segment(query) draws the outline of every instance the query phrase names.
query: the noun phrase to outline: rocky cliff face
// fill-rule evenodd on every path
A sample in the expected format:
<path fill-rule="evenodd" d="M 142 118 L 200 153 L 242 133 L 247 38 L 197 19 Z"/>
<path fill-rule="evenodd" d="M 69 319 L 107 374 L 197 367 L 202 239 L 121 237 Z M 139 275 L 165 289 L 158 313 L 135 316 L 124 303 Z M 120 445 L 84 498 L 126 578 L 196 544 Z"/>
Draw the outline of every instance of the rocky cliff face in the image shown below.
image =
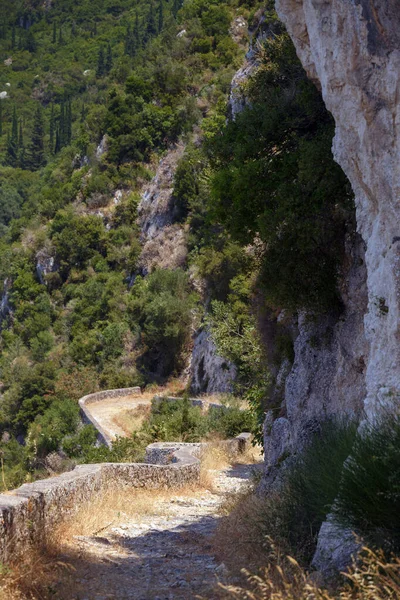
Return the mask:
<path fill-rule="evenodd" d="M 138 208 L 138 222 L 141 232 L 142 251 L 139 261 L 139 271 L 145 275 L 157 267 L 169 269 L 185 268 L 187 260 L 187 233 L 184 226 L 180 222 L 176 222 L 176 213 L 173 195 L 174 179 L 177 167 L 185 151 L 185 144 L 181 142 L 169 150 L 159 164 L 154 177 L 142 190 L 141 198 Z M 233 383 L 236 376 L 236 371 L 233 365 L 219 356 L 215 346 L 207 331 L 202 327 L 193 334 L 193 347 L 186 373 L 190 378 L 192 393 L 222 393 L 232 391 Z"/>
<path fill-rule="evenodd" d="M 337 123 L 333 149 L 335 158 L 347 175 L 355 191 L 358 229 L 366 245 L 365 257 L 367 273 L 368 305 L 364 320 L 366 341 L 370 347 L 365 370 L 366 389 L 364 405 L 368 416 L 373 417 L 382 405 L 398 397 L 400 386 L 400 212 L 399 193 L 400 187 L 399 136 L 400 114 L 400 16 L 397 0 L 388 0 L 382 3 L 365 0 L 354 0 L 347 2 L 340 0 L 277 0 L 277 9 L 294 42 L 299 56 L 310 77 L 320 86 L 326 104 Z"/>
<path fill-rule="evenodd" d="M 346 415 L 374 419 L 381 407 L 398 401 L 400 388 L 400 205 L 399 201 L 400 177 L 399 149 L 400 101 L 400 14 L 395 0 L 380 3 L 369 0 L 276 0 L 277 10 L 294 42 L 299 56 L 309 76 L 321 90 L 327 107 L 335 118 L 336 130 L 333 147 L 334 155 L 351 182 L 355 195 L 358 234 L 347 239 L 347 261 L 342 274 L 342 298 L 345 309 L 342 315 L 330 315 L 314 320 L 302 314 L 293 326 L 295 359 L 291 370 L 285 364 L 281 370 L 286 378 L 281 416 L 275 421 L 268 414 L 265 427 L 266 471 L 265 484 L 269 485 L 275 479 L 280 464 L 288 454 L 300 448 L 309 431 L 322 419 L 333 414 Z M 349 543 L 349 532 L 338 530 L 329 520 L 322 527 L 314 566 L 327 573 L 348 563 L 354 544 Z"/>
<path fill-rule="evenodd" d="M 343 268 L 341 296 L 345 308 L 342 314 L 331 313 L 316 318 L 303 312 L 291 325 L 292 334 L 294 339 L 294 361 L 291 366 L 285 361 L 277 378 L 277 387 L 284 387 L 281 416 L 274 420 L 272 413 L 267 414 L 265 429 L 265 454 L 266 470 L 264 483 L 268 487 L 274 480 L 279 471 L 279 466 L 286 457 L 300 449 L 305 441 L 320 422 L 334 415 L 346 415 L 357 419 L 361 418 L 366 390 L 365 374 L 369 356 L 369 346 L 364 329 L 364 315 L 368 304 L 366 280 L 365 245 L 359 234 L 348 234 L 346 239 L 347 261 Z"/>

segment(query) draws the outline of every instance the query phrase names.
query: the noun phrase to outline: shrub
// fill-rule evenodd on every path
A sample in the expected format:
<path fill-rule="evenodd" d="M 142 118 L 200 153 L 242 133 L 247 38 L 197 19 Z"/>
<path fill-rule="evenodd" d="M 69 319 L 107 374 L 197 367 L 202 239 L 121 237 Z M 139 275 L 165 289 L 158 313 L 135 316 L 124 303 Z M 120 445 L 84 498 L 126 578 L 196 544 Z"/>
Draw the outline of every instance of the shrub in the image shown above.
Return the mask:
<path fill-rule="evenodd" d="M 79 422 L 79 407 L 75 402 L 66 400 L 55 400 L 42 416 L 37 417 L 35 421 L 29 429 L 27 445 L 30 450 L 34 452 L 36 456 L 43 457 L 48 453 L 58 450 L 64 437 L 75 433 Z"/>
<path fill-rule="evenodd" d="M 277 544 L 282 552 L 292 555 L 303 564 L 308 565 L 315 551 L 318 533 L 323 522 L 330 511 L 337 496 L 344 462 L 350 454 L 356 434 L 357 426 L 354 422 L 326 421 L 312 437 L 308 445 L 300 455 L 293 459 L 287 467 L 279 490 L 268 495 L 257 519 L 263 536 L 270 536 Z"/>
<path fill-rule="evenodd" d="M 400 418 L 397 414 L 383 419 L 377 423 L 363 427 L 361 431 L 357 434 L 350 458 L 345 462 L 340 488 L 339 496 L 335 506 L 335 514 L 340 522 L 362 534 L 372 544 L 379 547 L 386 547 L 397 552 L 400 550 Z"/>
<path fill-rule="evenodd" d="M 157 269 L 145 279 L 138 278 L 132 290 L 131 314 L 135 322 L 139 323 L 142 332 L 143 340 L 148 349 L 144 357 L 144 364 L 145 368 L 162 378 L 171 374 L 182 365 L 182 355 L 190 336 L 190 327 L 192 319 L 192 311 L 196 302 L 196 296 L 190 292 L 188 277 L 182 270 L 170 271 Z"/>

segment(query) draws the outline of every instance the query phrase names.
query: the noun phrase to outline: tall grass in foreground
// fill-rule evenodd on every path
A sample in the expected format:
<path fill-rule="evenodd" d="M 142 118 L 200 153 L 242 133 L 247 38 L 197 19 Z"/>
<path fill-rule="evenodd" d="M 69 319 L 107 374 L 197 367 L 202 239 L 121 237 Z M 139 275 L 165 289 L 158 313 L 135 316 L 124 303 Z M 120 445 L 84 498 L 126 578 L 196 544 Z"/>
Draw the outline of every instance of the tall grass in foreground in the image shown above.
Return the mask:
<path fill-rule="evenodd" d="M 348 582 L 335 592 L 319 587 L 310 578 L 294 559 L 286 556 L 283 560 L 276 556 L 276 561 L 263 570 L 260 575 L 253 575 L 244 569 L 243 573 L 247 578 L 248 586 L 220 585 L 213 598 L 218 598 L 244 600 L 398 600 L 400 596 L 400 558 L 396 557 L 391 560 L 386 560 L 381 552 L 376 552 L 364 547 L 361 562 L 353 567 L 345 576 Z"/>

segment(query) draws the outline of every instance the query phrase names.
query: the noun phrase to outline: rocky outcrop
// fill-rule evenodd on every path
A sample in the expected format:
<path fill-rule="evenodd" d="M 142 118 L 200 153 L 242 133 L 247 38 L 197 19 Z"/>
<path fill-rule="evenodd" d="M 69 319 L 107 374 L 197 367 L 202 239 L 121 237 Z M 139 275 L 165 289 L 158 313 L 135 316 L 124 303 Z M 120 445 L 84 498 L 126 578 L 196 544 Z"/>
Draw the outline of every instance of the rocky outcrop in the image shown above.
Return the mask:
<path fill-rule="evenodd" d="M 170 149 L 164 158 L 160 161 L 154 178 L 143 190 L 138 208 L 139 222 L 143 247 L 139 265 L 140 269 L 146 274 L 154 267 L 167 268 L 183 267 L 186 261 L 187 255 L 186 237 L 183 228 L 179 223 L 175 223 L 175 214 L 173 196 L 174 178 L 177 166 L 184 153 L 185 146 L 182 142 Z"/>
<path fill-rule="evenodd" d="M 321 421 L 335 415 L 344 415 L 357 420 L 361 417 L 366 390 L 365 374 L 369 356 L 369 345 L 365 337 L 364 324 L 364 314 L 367 308 L 366 269 L 364 259 L 364 244 L 360 237 L 356 234 L 347 237 L 347 265 L 342 275 L 342 298 L 345 309 L 341 314 L 329 314 L 317 317 L 304 313 L 299 315 L 292 327 L 294 338 L 294 361 L 292 367 L 288 369 L 287 361 L 282 365 L 283 375 L 286 379 L 284 385 L 284 397 L 280 417 L 275 420 L 272 412 L 267 415 L 265 430 L 265 455 L 266 469 L 265 482 L 267 486 L 273 481 L 284 458 L 300 449 L 311 433 Z"/>
<path fill-rule="evenodd" d="M 330 0 L 276 0 L 278 14 L 287 27 L 303 65 L 309 76 L 320 89 L 327 107 L 335 119 L 336 127 L 333 149 L 335 158 L 349 178 L 355 194 L 357 229 L 362 242 L 355 240 L 348 247 L 348 265 L 342 274 L 344 312 L 338 319 L 333 315 L 312 321 L 304 315 L 299 318 L 293 367 L 286 381 L 283 413 L 276 422 L 268 415 L 265 436 L 266 440 L 267 482 L 273 480 L 279 464 L 289 452 L 299 449 L 309 430 L 324 417 L 335 414 L 374 419 L 382 407 L 398 402 L 400 387 L 400 205 L 398 196 L 400 185 L 399 149 L 400 99 L 400 36 L 398 4 L 393 0 L 381 3 L 368 0 Z M 321 529 L 314 565 L 326 573 L 342 569 L 354 546 L 346 531 L 327 521 Z M 347 549 L 343 555 L 341 545 Z"/>
<path fill-rule="evenodd" d="M 9 278 L 5 278 L 3 285 L 3 291 L 0 297 L 0 328 L 2 323 L 9 313 L 11 309 L 10 304 L 10 298 L 11 282 Z"/>
<path fill-rule="evenodd" d="M 380 3 L 364 0 L 323 2 L 314 0 L 277 0 L 277 9 L 294 42 L 299 56 L 310 77 L 320 86 L 325 103 L 335 119 L 336 131 L 333 148 L 335 158 L 347 175 L 355 193 L 358 230 L 365 242 L 368 292 L 368 308 L 365 315 L 365 333 L 370 349 L 365 371 L 366 392 L 365 407 L 367 414 L 373 417 L 381 404 L 397 397 L 400 390 L 400 234 L 399 226 L 400 208 L 399 198 L 400 180 L 399 152 L 400 148 L 400 83 L 398 75 L 400 68 L 400 14 L 395 0 Z"/>
<path fill-rule="evenodd" d="M 36 257 L 36 271 L 39 281 L 42 285 L 46 285 L 46 277 L 50 274 L 57 271 L 57 267 L 53 253 L 46 248 L 44 248 L 37 252 Z"/>
<path fill-rule="evenodd" d="M 225 393 L 229 393 L 233 391 L 233 384 L 236 378 L 236 367 L 231 363 L 218 356 L 216 348 L 207 330 L 203 329 L 196 333 L 192 355 L 190 371 L 191 373 L 191 386 L 192 392 L 196 394 Z"/>

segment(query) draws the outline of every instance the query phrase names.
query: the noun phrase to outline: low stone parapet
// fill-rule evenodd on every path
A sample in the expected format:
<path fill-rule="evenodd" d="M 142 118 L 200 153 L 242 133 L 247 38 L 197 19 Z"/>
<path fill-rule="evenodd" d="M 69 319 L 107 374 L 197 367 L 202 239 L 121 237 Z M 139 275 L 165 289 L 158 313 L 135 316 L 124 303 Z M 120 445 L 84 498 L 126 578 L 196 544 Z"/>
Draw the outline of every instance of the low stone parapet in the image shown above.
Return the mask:
<path fill-rule="evenodd" d="M 17 558 L 30 547 L 42 545 L 50 539 L 56 525 L 77 512 L 82 505 L 90 501 L 99 493 L 115 486 L 120 487 L 147 488 L 151 489 L 178 488 L 190 484 L 198 484 L 200 480 L 200 450 L 203 444 L 164 443 L 150 445 L 147 450 L 148 463 L 108 463 L 77 466 L 73 471 L 48 479 L 24 485 L 10 493 L 0 495 L 0 563 L 6 563 Z M 244 434 L 228 442 L 233 450 L 240 452 L 244 451 L 251 438 L 250 434 Z"/>
<path fill-rule="evenodd" d="M 83 421 L 87 424 L 92 424 L 98 432 L 98 438 L 99 442 L 111 448 L 113 439 L 97 420 L 92 413 L 90 409 L 90 405 L 104 400 L 127 396 L 135 394 L 140 396 L 141 392 L 141 387 L 133 387 L 131 388 L 127 388 L 101 391 L 84 396 L 79 400 L 79 404 Z"/>

